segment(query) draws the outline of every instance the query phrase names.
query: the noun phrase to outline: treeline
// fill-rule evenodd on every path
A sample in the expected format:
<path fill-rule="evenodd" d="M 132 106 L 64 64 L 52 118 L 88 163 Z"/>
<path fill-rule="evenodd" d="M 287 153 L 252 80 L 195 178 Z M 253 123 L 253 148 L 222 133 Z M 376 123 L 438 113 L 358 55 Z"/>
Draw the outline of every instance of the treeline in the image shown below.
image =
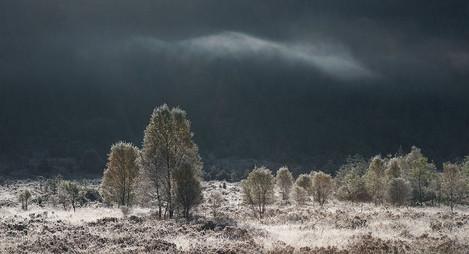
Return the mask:
<path fill-rule="evenodd" d="M 439 206 L 443 204 L 448 205 L 452 212 L 456 204 L 466 205 L 469 201 L 469 155 L 460 163 L 444 163 L 442 172 L 437 171 L 436 166 L 423 155 L 420 149 L 414 146 L 409 153 L 383 158 L 379 155 L 372 157 L 368 163 L 360 155 L 350 156 L 345 164 L 341 166 L 336 177 L 320 172 L 313 171 L 309 174 L 301 174 L 295 179 L 287 167 L 280 168 L 274 178 L 270 170 L 264 167 L 254 169 L 242 183 L 244 202 L 251 207 L 260 218 L 264 215 L 266 206 L 275 202 L 274 187 L 277 186 L 282 201 L 293 201 L 303 206 L 312 195 L 314 201 L 322 206 L 333 196 L 342 201 L 361 202 L 372 202 L 378 205 L 386 203 L 397 206 Z"/>
<path fill-rule="evenodd" d="M 443 163 L 443 171 L 438 171 L 434 163 L 429 161 L 421 152 L 419 148 L 413 146 L 409 154 L 392 157 L 383 158 L 379 155 L 372 158 L 370 162 L 366 163 L 361 156 L 349 157 L 346 163 L 339 170 L 335 180 L 338 187 L 336 191 L 336 196 L 340 199 L 354 201 L 372 201 L 376 203 L 388 202 L 397 205 L 439 205 L 443 203 L 448 204 L 452 210 L 456 203 L 468 203 L 469 175 L 469 155 L 460 163 Z"/>
<path fill-rule="evenodd" d="M 414 146 L 408 154 L 398 153 L 394 156 L 383 157 L 379 155 L 372 157 L 368 162 L 360 155 L 350 156 L 339 169 L 335 177 L 320 171 L 312 171 L 308 174 L 300 174 L 296 179 L 287 167 L 283 167 L 278 170 L 275 177 L 267 167 L 256 167 L 245 176 L 241 183 L 244 203 L 250 207 L 259 218 L 263 218 L 267 206 L 276 202 L 275 190 L 276 186 L 280 197 L 278 201 L 285 202 L 293 201 L 299 205 L 304 205 L 312 197 L 314 202 L 322 206 L 333 196 L 340 200 L 355 202 L 373 202 L 379 204 L 387 203 L 398 206 L 407 205 L 432 206 L 446 204 L 453 210 L 455 205 L 469 203 L 469 155 L 460 163 L 444 163 L 442 172 L 437 171 L 435 164 L 422 154 L 421 150 Z M 178 108 L 170 108 L 165 104 L 154 109 L 149 122 L 144 132 L 143 144 L 141 150 L 130 143 L 118 142 L 112 145 L 103 178 L 99 197 L 95 197 L 91 191 L 84 192 L 85 188 L 72 181 L 63 181 L 61 177 L 49 179 L 44 187 L 49 196 L 63 205 L 65 210 L 69 205 L 75 209 L 76 205 L 94 197 L 94 200 L 101 200 L 108 205 L 116 204 L 124 209 L 136 204 L 157 207 L 159 219 L 173 218 L 177 214 L 186 218 L 190 216 L 190 210 L 203 201 L 201 182 L 202 178 L 202 164 L 197 145 L 193 141 L 193 134 L 185 111 Z M 212 209 L 214 216 L 223 199 L 219 192 L 209 194 L 207 201 Z M 27 209 L 32 196 L 29 191 L 24 191 L 19 196 L 23 209 Z M 41 178 L 39 183 L 42 190 L 45 179 Z"/>

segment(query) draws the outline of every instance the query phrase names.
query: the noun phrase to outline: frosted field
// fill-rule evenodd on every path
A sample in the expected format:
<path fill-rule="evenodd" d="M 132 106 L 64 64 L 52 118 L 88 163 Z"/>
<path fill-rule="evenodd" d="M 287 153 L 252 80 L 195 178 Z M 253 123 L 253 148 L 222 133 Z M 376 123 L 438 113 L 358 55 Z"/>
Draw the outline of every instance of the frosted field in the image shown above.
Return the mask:
<path fill-rule="evenodd" d="M 398 208 L 368 204 L 353 204 L 333 200 L 322 207 L 310 201 L 304 206 L 279 202 L 268 207 L 267 214 L 263 220 L 255 219 L 251 210 L 241 204 L 241 194 L 238 184 L 227 183 L 226 189 L 222 188 L 222 182 L 204 182 L 204 196 L 214 190 L 220 191 L 225 199 L 223 207 L 219 209 L 219 216 L 213 218 L 206 203 L 193 210 L 194 218 L 189 221 L 178 219 L 159 221 L 156 217 L 154 208 L 134 207 L 126 216 L 118 207 L 107 207 L 99 203 L 92 203 L 85 207 L 78 207 L 76 211 L 64 209 L 59 205 L 46 204 L 43 208 L 33 202 L 25 212 L 17 201 L 18 194 L 25 189 L 30 190 L 34 198 L 40 194 L 38 181 L 23 181 L 0 187 L 0 253 L 258 253 L 469 253 L 469 209 L 456 206 L 455 213 L 451 214 L 448 207 Z M 95 183 L 94 188 L 100 187 Z"/>

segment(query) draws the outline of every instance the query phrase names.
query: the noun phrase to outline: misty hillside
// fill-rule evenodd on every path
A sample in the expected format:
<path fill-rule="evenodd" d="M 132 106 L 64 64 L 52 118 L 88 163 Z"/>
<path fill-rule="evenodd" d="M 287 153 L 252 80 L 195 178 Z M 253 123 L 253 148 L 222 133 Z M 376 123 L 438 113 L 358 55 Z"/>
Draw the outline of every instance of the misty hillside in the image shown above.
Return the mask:
<path fill-rule="evenodd" d="M 2 174 L 14 174 L 20 168 L 31 174 L 46 174 L 59 169 L 66 173 L 102 173 L 111 144 L 123 139 L 140 147 L 144 129 L 154 108 L 164 103 L 186 109 L 206 170 L 211 168 L 242 172 L 256 164 L 270 165 L 274 168 L 288 164 L 296 174 L 313 170 L 336 171 L 348 155 L 361 154 L 365 156 L 395 154 L 401 146 L 405 153 L 415 144 L 439 167 L 442 162 L 459 160 L 469 153 L 469 90 L 468 1 L 411 1 L 339 1 L 223 1 L 203 0 L 191 2 L 179 1 L 99 1 L 46 1 L 6 1 L 0 3 L 0 156 Z"/>

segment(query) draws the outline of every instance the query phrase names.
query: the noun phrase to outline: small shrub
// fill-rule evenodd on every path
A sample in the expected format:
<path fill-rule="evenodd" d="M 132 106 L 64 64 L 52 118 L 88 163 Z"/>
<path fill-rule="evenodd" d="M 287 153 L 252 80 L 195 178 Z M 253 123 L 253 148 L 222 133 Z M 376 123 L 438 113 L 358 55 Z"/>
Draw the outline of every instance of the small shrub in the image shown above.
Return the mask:
<path fill-rule="evenodd" d="M 207 201 L 212 212 L 213 217 L 216 217 L 218 209 L 220 208 L 224 200 L 224 199 L 221 193 L 217 191 L 211 192 L 208 198 Z"/>
<path fill-rule="evenodd" d="M 19 196 L 19 201 L 20 201 L 22 205 L 22 209 L 27 210 L 28 208 L 28 202 L 32 199 L 32 195 L 31 194 L 28 190 L 24 190 Z"/>

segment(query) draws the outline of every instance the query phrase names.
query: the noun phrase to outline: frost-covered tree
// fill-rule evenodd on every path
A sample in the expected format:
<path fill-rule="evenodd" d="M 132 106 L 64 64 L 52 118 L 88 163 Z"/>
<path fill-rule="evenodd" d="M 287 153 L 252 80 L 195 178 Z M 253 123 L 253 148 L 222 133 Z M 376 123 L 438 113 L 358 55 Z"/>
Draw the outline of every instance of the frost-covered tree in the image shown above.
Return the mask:
<path fill-rule="evenodd" d="M 455 204 L 460 200 L 463 193 L 463 182 L 460 176 L 460 170 L 458 166 L 454 164 L 447 163 L 443 165 L 443 177 L 442 186 L 443 192 L 450 207 L 452 212 Z"/>
<path fill-rule="evenodd" d="M 468 179 L 469 179 L 469 154 L 467 157 L 466 155 L 460 166 L 460 172 L 462 177 Z"/>
<path fill-rule="evenodd" d="M 331 176 L 322 172 L 318 172 L 314 174 L 312 181 L 312 190 L 314 199 L 322 206 L 327 201 L 328 197 L 332 194 L 333 190 L 333 184 Z"/>
<path fill-rule="evenodd" d="M 291 173 L 288 169 L 287 167 L 282 167 L 277 171 L 276 180 L 276 184 L 280 191 L 283 200 L 288 200 L 293 183 L 293 177 Z"/>
<path fill-rule="evenodd" d="M 372 172 L 373 173 L 379 177 L 383 177 L 384 176 L 385 168 L 385 161 L 380 157 L 382 156 L 378 155 L 372 158 L 368 169 L 368 172 Z"/>
<path fill-rule="evenodd" d="M 149 158 L 144 156 L 141 150 L 137 159 L 137 163 L 139 167 L 139 173 L 135 181 L 134 185 L 134 189 L 136 200 L 140 205 L 149 207 L 151 206 L 158 205 L 158 213 L 160 219 L 162 215 L 162 202 L 163 202 L 161 186 L 162 186 L 160 172 L 155 169 L 155 165 L 149 161 Z"/>
<path fill-rule="evenodd" d="M 339 169 L 337 173 L 336 181 L 339 182 L 339 186 L 342 186 L 342 183 L 347 181 L 351 179 L 360 177 L 366 174 L 368 169 L 368 165 L 367 163 L 362 156 L 357 154 L 358 155 L 350 156 L 346 159 L 346 163 L 342 165 Z"/>
<path fill-rule="evenodd" d="M 106 203 L 116 203 L 121 206 L 130 206 L 133 201 L 133 185 L 139 170 L 136 161 L 138 154 L 138 148 L 129 143 L 122 142 L 118 142 L 111 147 L 111 151 L 109 155 L 109 160 L 107 164 L 107 167 L 104 172 L 102 184 L 102 195 Z"/>
<path fill-rule="evenodd" d="M 250 205 L 253 210 L 259 215 L 259 218 L 262 218 L 265 212 L 266 206 L 274 202 L 274 178 L 271 171 L 264 167 L 256 168 L 248 175 L 248 178 L 242 181 L 242 187 L 243 197 L 244 203 Z"/>
<path fill-rule="evenodd" d="M 207 199 L 207 202 L 212 212 L 213 217 L 216 217 L 217 215 L 218 210 L 222 205 L 224 201 L 224 199 L 222 195 L 219 191 L 215 191 L 211 192 Z"/>
<path fill-rule="evenodd" d="M 373 200 L 377 204 L 382 203 L 385 195 L 385 190 L 383 187 L 385 184 L 384 174 L 385 170 L 385 163 L 383 159 L 382 159 L 380 155 L 373 157 L 371 161 L 369 166 L 368 171 L 365 176 L 366 185 L 369 192 Z"/>
<path fill-rule="evenodd" d="M 22 209 L 27 210 L 28 208 L 28 203 L 31 199 L 32 197 L 31 193 L 27 190 L 24 190 L 19 196 L 19 201 L 20 201 L 22 205 Z"/>
<path fill-rule="evenodd" d="M 387 198 L 390 203 L 398 206 L 406 204 L 411 197 L 412 190 L 409 182 L 406 180 L 402 178 L 393 178 L 389 181 L 387 191 Z"/>
<path fill-rule="evenodd" d="M 366 182 L 363 177 L 355 177 L 349 176 L 349 178 L 347 178 L 346 184 L 341 187 L 337 190 L 337 197 L 342 200 L 349 200 L 353 202 L 366 202 L 371 200 L 371 197 L 366 186 Z"/>
<path fill-rule="evenodd" d="M 386 176 L 390 179 L 395 178 L 397 178 L 401 176 L 401 169 L 399 163 L 399 158 L 391 158 L 387 164 L 387 166 L 385 172 Z"/>
<path fill-rule="evenodd" d="M 423 205 L 423 201 L 431 199 L 434 200 L 435 196 L 433 192 L 430 187 L 432 181 L 436 175 L 436 168 L 434 164 L 428 161 L 428 159 L 424 156 L 419 148 L 412 146 L 411 151 L 400 160 L 401 177 L 402 177 L 409 181 L 413 190 L 412 200 L 414 203 L 417 202 L 421 205 Z"/>
<path fill-rule="evenodd" d="M 139 160 L 141 166 L 139 179 L 147 179 L 139 186 L 145 190 L 139 192 L 156 197 L 158 204 L 160 219 L 162 215 L 162 207 L 165 206 L 165 214 L 171 218 L 173 217 L 176 191 L 174 187 L 174 172 L 183 166 L 184 161 L 190 161 L 193 163 L 192 168 L 201 168 L 202 164 L 198 152 L 198 148 L 192 140 L 193 134 L 190 130 L 190 122 L 186 118 L 186 112 L 178 108 L 170 108 L 165 104 L 153 110 L 150 121 L 144 133 L 144 137 L 141 157 Z"/>
<path fill-rule="evenodd" d="M 421 149 L 415 146 L 412 146 L 411 151 L 401 159 L 401 174 L 403 177 L 410 178 L 411 171 L 413 166 L 415 162 L 424 157 L 421 151 Z"/>
<path fill-rule="evenodd" d="M 296 185 L 301 187 L 306 191 L 308 195 L 312 195 L 313 190 L 312 187 L 312 179 L 310 175 L 306 174 L 300 174 L 296 180 L 295 183 Z"/>
<path fill-rule="evenodd" d="M 304 205 L 308 199 L 308 195 L 306 191 L 301 187 L 295 184 L 292 189 L 292 199 L 299 205 Z"/>
<path fill-rule="evenodd" d="M 334 180 L 337 189 L 336 194 L 337 198 L 343 200 L 349 200 L 354 202 L 359 201 L 369 201 L 369 196 L 364 179 L 364 175 L 367 173 L 368 165 L 363 157 L 357 154 L 358 155 L 350 156 L 348 157 L 345 164 L 340 167 Z"/>
<path fill-rule="evenodd" d="M 175 195 L 177 204 L 182 208 L 182 213 L 184 218 L 188 218 L 190 209 L 195 206 L 201 203 L 202 199 L 201 179 L 201 169 L 199 164 L 190 161 L 186 161 L 179 167 L 175 169 L 173 175 L 174 181 Z"/>
<path fill-rule="evenodd" d="M 434 174 L 432 178 L 430 183 L 429 188 L 433 194 L 434 197 L 439 205 L 440 205 L 443 199 L 443 185 L 442 187 L 443 181 L 443 173 L 441 172 L 434 172 Z"/>
<path fill-rule="evenodd" d="M 409 173 L 409 177 L 411 181 L 413 188 L 416 192 L 417 196 L 413 198 L 418 200 L 421 206 L 423 205 L 423 202 L 426 188 L 429 184 L 433 176 L 436 171 L 436 168 L 433 163 L 429 163 L 427 158 L 423 157 L 418 158 L 410 162 L 411 167 Z"/>

